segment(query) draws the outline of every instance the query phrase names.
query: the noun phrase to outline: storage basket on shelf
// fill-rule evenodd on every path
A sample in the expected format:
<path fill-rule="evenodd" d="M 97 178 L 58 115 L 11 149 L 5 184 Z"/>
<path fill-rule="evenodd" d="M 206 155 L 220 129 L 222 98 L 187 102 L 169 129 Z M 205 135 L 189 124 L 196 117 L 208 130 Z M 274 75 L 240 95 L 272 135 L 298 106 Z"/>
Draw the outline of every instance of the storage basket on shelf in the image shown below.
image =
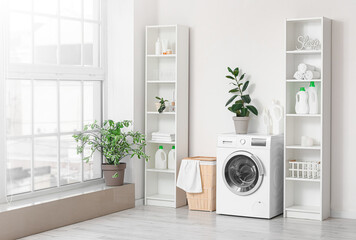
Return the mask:
<path fill-rule="evenodd" d="M 320 179 L 320 162 L 308 161 L 303 161 L 289 160 L 289 177 L 300 179 Z"/>
<path fill-rule="evenodd" d="M 190 210 L 212 211 L 216 211 L 216 157 L 207 157 L 197 156 L 199 157 L 186 158 L 183 160 L 200 160 L 200 169 L 202 185 L 202 193 L 187 193 L 188 204 Z"/>

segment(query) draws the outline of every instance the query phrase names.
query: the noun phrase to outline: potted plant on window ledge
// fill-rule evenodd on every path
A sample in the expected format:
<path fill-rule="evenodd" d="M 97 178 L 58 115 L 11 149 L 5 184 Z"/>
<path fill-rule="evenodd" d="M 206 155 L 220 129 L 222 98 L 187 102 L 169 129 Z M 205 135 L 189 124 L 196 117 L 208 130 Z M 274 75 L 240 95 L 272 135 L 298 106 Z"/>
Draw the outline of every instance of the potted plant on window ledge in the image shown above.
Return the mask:
<path fill-rule="evenodd" d="M 233 70 L 229 67 L 227 68 L 230 74 L 225 77 L 232 80 L 231 84 L 235 86 L 228 92 L 234 94 L 227 102 L 225 106 L 229 106 L 232 102 L 233 104 L 227 109 L 237 115 L 233 117 L 234 124 L 235 126 L 235 130 L 236 134 L 246 134 L 248 129 L 249 117 L 250 111 L 257 116 L 259 111 L 253 105 L 249 105 L 251 101 L 250 95 L 245 93 L 244 93 L 247 89 L 249 85 L 249 81 L 244 81 L 245 73 L 240 72 L 239 68 L 237 67 Z"/>
<path fill-rule="evenodd" d="M 90 152 L 89 156 L 84 156 L 83 160 L 88 162 L 95 152 L 97 151 L 102 153 L 105 159 L 105 163 L 102 164 L 103 175 L 107 186 L 119 186 L 123 185 L 126 163 L 122 163 L 121 160 L 128 156 L 132 159 L 135 155 L 140 159 L 144 158 L 147 162 L 149 158 L 144 152 L 144 147 L 146 144 L 145 137 L 146 136 L 137 131 L 125 131 L 133 122 L 126 120 L 119 122 L 115 122 L 112 120 L 105 120 L 103 126 L 99 126 L 96 121 L 91 124 L 85 125 L 82 132 L 73 136 L 78 144 L 77 149 L 77 154 L 83 153 L 86 148 L 90 148 Z"/>

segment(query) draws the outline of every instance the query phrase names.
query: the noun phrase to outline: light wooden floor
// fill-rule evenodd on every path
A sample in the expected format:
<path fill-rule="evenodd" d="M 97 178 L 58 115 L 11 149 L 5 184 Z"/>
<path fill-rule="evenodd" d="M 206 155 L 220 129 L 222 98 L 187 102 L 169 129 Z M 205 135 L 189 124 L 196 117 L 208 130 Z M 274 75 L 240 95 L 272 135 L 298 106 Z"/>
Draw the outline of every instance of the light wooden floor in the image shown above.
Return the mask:
<path fill-rule="evenodd" d="M 279 217 L 269 220 L 216 215 L 215 213 L 189 211 L 186 207 L 177 209 L 159 207 L 145 206 L 120 212 L 91 220 L 68 226 L 24 238 L 28 240 L 41 239 L 82 240 L 101 239 L 105 240 L 118 239 L 153 239 L 157 240 L 176 239 L 182 240 L 189 239 L 202 239 L 206 240 L 213 239 L 249 239 L 253 240 L 262 239 L 266 240 L 293 239 L 297 240 L 320 239 L 326 240 L 333 239 L 337 240 L 350 239 L 356 240 L 356 220 L 338 219 L 329 219 L 323 222 L 297 219 L 286 219 Z"/>

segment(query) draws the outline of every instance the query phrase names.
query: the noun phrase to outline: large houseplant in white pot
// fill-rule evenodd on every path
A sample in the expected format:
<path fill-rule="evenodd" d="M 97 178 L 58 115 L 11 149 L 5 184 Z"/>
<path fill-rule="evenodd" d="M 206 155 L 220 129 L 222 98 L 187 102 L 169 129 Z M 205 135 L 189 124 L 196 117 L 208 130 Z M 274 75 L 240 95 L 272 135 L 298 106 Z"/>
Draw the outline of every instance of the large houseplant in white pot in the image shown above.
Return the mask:
<path fill-rule="evenodd" d="M 102 164 L 102 168 L 105 181 L 107 186 L 118 186 L 123 185 L 125 168 L 126 168 L 126 163 L 122 163 L 121 160 L 128 156 L 128 157 L 132 158 L 136 156 L 140 159 L 144 158 L 147 162 L 149 158 L 144 152 L 144 147 L 146 144 L 145 137 L 146 136 L 137 131 L 130 131 L 126 130 L 133 122 L 126 120 L 119 122 L 115 122 L 112 120 L 106 120 L 101 127 L 95 122 L 91 124 L 85 125 L 82 132 L 73 136 L 77 143 L 77 153 L 79 154 L 83 153 L 85 149 L 89 149 L 91 153 L 87 156 L 84 156 L 83 160 L 88 162 L 95 152 L 98 151 L 102 153 L 105 159 L 105 163 Z"/>
<path fill-rule="evenodd" d="M 258 116 L 258 111 L 255 106 L 251 105 L 251 99 L 249 94 L 245 92 L 249 85 L 249 81 L 245 79 L 245 73 L 240 72 L 239 68 L 237 67 L 233 70 L 228 66 L 228 70 L 230 74 L 225 77 L 232 80 L 231 84 L 235 86 L 228 92 L 234 95 L 227 101 L 226 106 L 228 106 L 228 110 L 234 113 L 235 115 L 233 118 L 235 129 L 236 134 L 246 134 L 248 129 L 249 117 L 250 112 Z M 230 106 L 228 105 L 233 104 Z"/>

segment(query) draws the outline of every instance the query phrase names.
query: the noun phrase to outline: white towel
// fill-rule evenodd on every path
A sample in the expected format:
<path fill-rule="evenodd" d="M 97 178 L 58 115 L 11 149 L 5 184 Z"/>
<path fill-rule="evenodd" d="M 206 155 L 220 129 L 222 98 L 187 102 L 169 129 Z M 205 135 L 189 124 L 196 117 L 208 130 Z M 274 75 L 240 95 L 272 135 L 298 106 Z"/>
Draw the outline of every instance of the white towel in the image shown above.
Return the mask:
<path fill-rule="evenodd" d="M 311 71 L 315 71 L 315 67 L 304 63 L 302 63 L 298 65 L 298 71 L 302 73 L 307 73 L 305 72 L 309 70 Z"/>
<path fill-rule="evenodd" d="M 306 80 L 319 79 L 321 76 L 320 72 L 308 70 L 305 74 L 304 77 Z"/>
<path fill-rule="evenodd" d="M 182 160 L 181 164 L 177 181 L 177 187 L 178 187 L 189 193 L 201 193 L 202 191 L 202 187 L 200 171 L 200 161 L 198 160 Z"/>
<path fill-rule="evenodd" d="M 293 77 L 298 80 L 303 80 L 304 78 L 304 73 L 303 73 L 299 71 L 295 72 L 295 73 Z"/>

